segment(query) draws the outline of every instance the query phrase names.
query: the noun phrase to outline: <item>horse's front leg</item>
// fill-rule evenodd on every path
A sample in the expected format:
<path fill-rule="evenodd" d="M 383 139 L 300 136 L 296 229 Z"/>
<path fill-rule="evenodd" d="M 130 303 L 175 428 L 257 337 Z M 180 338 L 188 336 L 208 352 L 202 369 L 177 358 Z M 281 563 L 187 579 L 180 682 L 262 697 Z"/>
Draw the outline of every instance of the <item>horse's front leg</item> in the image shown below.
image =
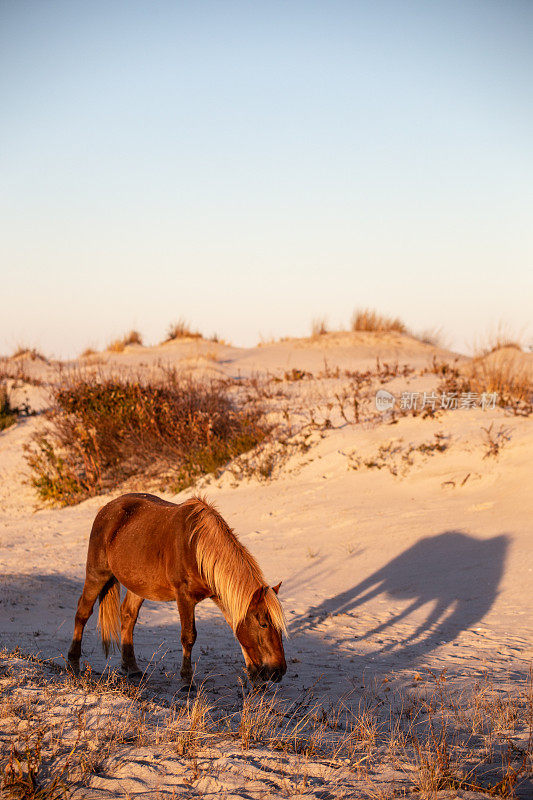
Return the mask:
<path fill-rule="evenodd" d="M 194 610 L 197 602 L 187 594 L 180 592 L 177 597 L 177 602 L 181 623 L 182 663 L 180 673 L 182 680 L 187 684 L 191 684 L 193 675 L 192 671 L 191 658 L 192 649 L 196 640 L 196 631 Z"/>

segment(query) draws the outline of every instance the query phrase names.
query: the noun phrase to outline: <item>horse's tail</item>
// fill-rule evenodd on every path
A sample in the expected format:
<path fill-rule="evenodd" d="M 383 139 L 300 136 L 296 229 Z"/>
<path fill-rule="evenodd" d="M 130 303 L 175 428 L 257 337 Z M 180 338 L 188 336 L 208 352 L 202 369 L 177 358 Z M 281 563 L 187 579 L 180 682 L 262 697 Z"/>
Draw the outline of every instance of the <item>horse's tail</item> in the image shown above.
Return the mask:
<path fill-rule="evenodd" d="M 120 584 L 113 575 L 107 582 L 99 594 L 99 603 L 98 626 L 102 640 L 102 644 L 106 658 L 109 654 L 110 648 L 114 643 L 119 644 L 121 628 L 120 621 Z"/>

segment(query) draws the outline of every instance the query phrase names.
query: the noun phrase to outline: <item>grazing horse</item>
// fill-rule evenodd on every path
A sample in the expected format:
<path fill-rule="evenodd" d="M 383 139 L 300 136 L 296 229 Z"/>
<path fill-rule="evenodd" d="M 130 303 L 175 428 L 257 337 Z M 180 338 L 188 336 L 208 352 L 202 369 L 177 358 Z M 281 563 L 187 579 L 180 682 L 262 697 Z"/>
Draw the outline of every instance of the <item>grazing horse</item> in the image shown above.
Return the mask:
<path fill-rule="evenodd" d="M 128 676 L 140 674 L 133 649 L 133 631 L 143 599 L 158 601 L 176 600 L 180 617 L 183 655 L 180 675 L 187 684 L 192 680 L 191 653 L 196 637 L 194 610 L 197 603 L 209 597 L 220 608 L 241 646 L 250 680 L 280 680 L 287 670 L 281 635 L 286 630 L 283 612 L 277 596 L 280 584 L 271 588 L 266 584 L 258 563 L 241 543 L 216 509 L 203 498 L 194 497 L 178 505 L 149 494 L 130 493 L 111 501 L 101 509 L 94 520 L 88 547 L 85 584 L 78 604 L 73 638 L 68 655 L 70 666 L 78 675 L 83 631 L 98 596 L 99 600 L 99 627 L 106 657 L 112 640 L 121 643 L 122 667 Z M 127 589 L 125 597 L 120 606 L 120 583 Z"/>

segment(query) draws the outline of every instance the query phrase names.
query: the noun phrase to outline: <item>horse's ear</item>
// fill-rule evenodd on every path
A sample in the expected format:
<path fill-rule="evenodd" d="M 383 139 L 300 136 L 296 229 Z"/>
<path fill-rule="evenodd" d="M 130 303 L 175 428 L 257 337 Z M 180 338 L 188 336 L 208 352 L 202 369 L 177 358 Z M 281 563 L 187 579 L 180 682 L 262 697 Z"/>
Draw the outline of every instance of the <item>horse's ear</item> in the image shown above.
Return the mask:
<path fill-rule="evenodd" d="M 277 585 L 272 587 L 272 590 L 276 593 L 274 594 L 278 595 L 280 587 L 281 587 L 282 581 L 280 581 Z"/>
<path fill-rule="evenodd" d="M 254 593 L 250 602 L 250 608 L 257 607 L 263 599 L 267 589 L 268 589 L 268 586 L 260 586 Z"/>

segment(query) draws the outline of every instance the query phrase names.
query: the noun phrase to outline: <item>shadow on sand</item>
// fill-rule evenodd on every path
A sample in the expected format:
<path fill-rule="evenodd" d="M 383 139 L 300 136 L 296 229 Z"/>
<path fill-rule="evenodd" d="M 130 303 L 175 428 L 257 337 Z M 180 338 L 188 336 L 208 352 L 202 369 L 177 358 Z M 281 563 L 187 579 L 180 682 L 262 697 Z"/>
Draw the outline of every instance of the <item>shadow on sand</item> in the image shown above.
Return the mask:
<path fill-rule="evenodd" d="M 374 674 L 391 670 L 390 651 L 397 655 L 396 667 L 413 666 L 443 642 L 454 640 L 461 632 L 479 623 L 491 608 L 497 596 L 510 539 L 506 534 L 483 540 L 456 531 L 446 532 L 422 539 L 350 589 L 326 599 L 290 624 L 291 638 L 286 645 L 289 669 L 286 681 L 294 687 L 311 684 L 322 675 L 324 692 L 334 691 L 335 685 L 363 673 L 370 665 Z M 0 592 L 1 634 L 5 644 L 61 662 L 69 645 L 77 600 L 82 588 L 82 582 L 63 575 L 4 575 Z M 240 649 L 230 629 L 217 612 L 198 608 L 198 639 L 193 654 L 199 680 L 210 674 L 217 676 L 210 682 L 215 694 L 231 684 L 229 694 L 238 696 L 243 664 Z M 180 679 L 177 674 L 181 657 L 179 618 L 176 607 L 170 609 L 172 623 L 160 603 L 146 603 L 141 612 L 142 623 L 136 627 L 135 644 L 142 670 L 155 652 L 160 654 L 152 662 L 150 684 L 171 687 Z M 361 622 L 352 612 L 380 595 L 405 605 L 403 609 L 369 630 L 361 630 Z M 89 622 L 84 639 L 83 657 L 96 671 L 104 669 L 105 662 L 96 633 L 96 612 Z M 317 622 L 331 615 L 347 615 L 348 633 L 344 624 L 326 635 L 313 629 Z M 386 631 L 390 642 L 371 652 L 357 654 L 357 643 Z M 409 626 L 409 617 L 427 604 L 429 609 L 423 622 Z M 304 571 L 290 581 L 293 593 L 305 579 Z M 401 636 L 395 630 L 396 623 L 406 621 L 408 633 Z M 118 667 L 119 657 L 115 653 L 107 667 Z M 350 639 L 350 649 L 339 646 Z"/>
<path fill-rule="evenodd" d="M 445 641 L 452 641 L 463 631 L 479 623 L 491 608 L 497 596 L 499 583 L 503 574 L 510 537 L 504 534 L 484 540 L 456 531 L 448 531 L 422 539 L 368 577 L 349 589 L 324 600 L 317 606 L 311 608 L 305 618 L 295 622 L 292 631 L 302 633 L 320 619 L 333 615 L 348 614 L 379 595 L 385 595 L 393 601 L 408 601 L 404 608 L 381 624 L 359 635 L 357 640 L 364 640 L 392 628 L 427 604 L 431 607 L 426 618 L 405 637 L 376 651 L 377 655 L 398 646 L 405 658 L 416 657 L 429 652 Z"/>

